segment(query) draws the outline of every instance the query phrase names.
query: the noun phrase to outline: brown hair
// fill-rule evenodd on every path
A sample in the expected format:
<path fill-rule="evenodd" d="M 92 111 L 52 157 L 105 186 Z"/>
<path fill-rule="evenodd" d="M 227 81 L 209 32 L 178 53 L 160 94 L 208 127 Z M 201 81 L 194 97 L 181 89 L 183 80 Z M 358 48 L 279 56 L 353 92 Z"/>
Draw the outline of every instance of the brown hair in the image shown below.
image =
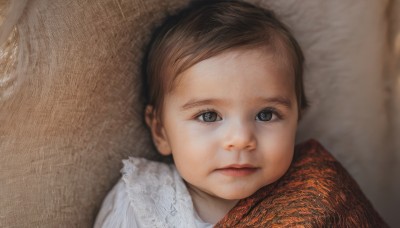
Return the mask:
<path fill-rule="evenodd" d="M 292 71 L 295 76 L 295 90 L 298 106 L 299 120 L 302 111 L 308 106 L 303 87 L 303 69 L 304 57 L 300 47 L 285 25 L 277 19 L 272 11 L 239 1 L 206 1 L 202 0 L 193 3 L 186 9 L 174 16 L 169 17 L 156 33 L 149 47 L 144 67 L 145 73 L 145 93 L 146 102 L 154 107 L 156 117 L 160 118 L 165 94 L 172 91 L 176 83 L 177 76 L 198 62 L 217 55 L 225 51 L 240 48 L 253 48 L 261 46 L 266 46 L 276 54 L 281 55 L 282 49 L 289 61 L 293 67 Z"/>

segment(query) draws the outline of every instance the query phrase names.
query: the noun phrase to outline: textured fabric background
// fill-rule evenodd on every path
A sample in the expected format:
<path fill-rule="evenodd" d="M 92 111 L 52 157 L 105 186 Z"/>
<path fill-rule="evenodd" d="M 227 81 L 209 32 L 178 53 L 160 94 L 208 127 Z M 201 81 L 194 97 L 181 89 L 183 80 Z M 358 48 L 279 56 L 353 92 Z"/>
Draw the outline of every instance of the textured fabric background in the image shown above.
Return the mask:
<path fill-rule="evenodd" d="M 149 136 L 142 123 L 142 106 L 140 102 L 140 66 L 144 48 L 154 27 L 168 14 L 184 6 L 188 0 L 67 0 L 1 0 L 0 5 L 0 146 L 0 227 L 90 227 L 106 193 L 118 179 L 121 160 L 129 155 L 136 155 L 157 158 L 150 142 Z M 300 125 L 298 136 L 298 142 L 312 137 L 318 139 L 348 169 L 385 220 L 393 226 L 400 223 L 397 213 L 400 202 L 400 142 L 400 5 L 399 0 L 331 1 L 312 0 L 298 1 L 251 0 L 251 2 L 274 9 L 291 28 L 304 50 L 307 59 L 305 81 L 311 105 Z"/>

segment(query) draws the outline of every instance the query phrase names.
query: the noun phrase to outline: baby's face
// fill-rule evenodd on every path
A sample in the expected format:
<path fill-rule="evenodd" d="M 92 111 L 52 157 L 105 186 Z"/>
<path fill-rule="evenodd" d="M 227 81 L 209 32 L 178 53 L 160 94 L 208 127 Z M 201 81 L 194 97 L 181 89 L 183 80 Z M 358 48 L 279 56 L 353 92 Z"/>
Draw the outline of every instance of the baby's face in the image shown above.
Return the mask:
<path fill-rule="evenodd" d="M 171 93 L 166 95 L 162 117 L 162 131 L 163 154 L 172 153 L 174 161 L 179 172 L 185 181 L 192 187 L 214 196 L 225 199 L 241 199 L 249 196 L 262 187 L 275 181 L 286 172 L 292 160 L 298 115 L 294 86 L 294 76 L 284 65 L 271 55 L 266 54 L 264 48 L 260 50 L 236 50 L 226 52 L 198 63 L 179 75 L 178 84 Z"/>

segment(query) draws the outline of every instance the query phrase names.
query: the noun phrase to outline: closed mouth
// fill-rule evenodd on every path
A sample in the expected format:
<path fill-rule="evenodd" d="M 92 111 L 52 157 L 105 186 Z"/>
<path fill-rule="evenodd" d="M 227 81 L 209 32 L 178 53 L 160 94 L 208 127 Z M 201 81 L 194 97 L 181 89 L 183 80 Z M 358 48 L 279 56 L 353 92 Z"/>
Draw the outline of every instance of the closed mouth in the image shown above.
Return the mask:
<path fill-rule="evenodd" d="M 260 168 L 254 167 L 256 166 L 246 164 L 244 165 L 235 164 L 233 165 L 225 166 L 225 167 L 217 169 L 216 171 L 224 175 L 231 176 L 239 177 L 242 176 L 246 176 L 252 174 L 258 170 Z"/>
<path fill-rule="evenodd" d="M 249 169 L 256 168 L 255 166 L 248 164 L 234 164 L 230 165 L 220 168 L 221 169 Z"/>

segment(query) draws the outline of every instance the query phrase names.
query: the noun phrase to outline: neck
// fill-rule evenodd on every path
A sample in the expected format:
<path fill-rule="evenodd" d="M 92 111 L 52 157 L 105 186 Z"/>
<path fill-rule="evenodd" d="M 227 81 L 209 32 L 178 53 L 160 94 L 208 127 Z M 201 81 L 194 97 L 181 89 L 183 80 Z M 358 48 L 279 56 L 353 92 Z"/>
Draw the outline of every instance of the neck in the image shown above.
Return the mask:
<path fill-rule="evenodd" d="M 188 190 L 190 194 L 196 211 L 199 216 L 203 221 L 208 223 L 215 224 L 223 218 L 236 204 L 240 200 L 229 200 L 220 198 L 216 196 L 211 195 L 203 191 L 188 183 L 186 183 Z"/>

